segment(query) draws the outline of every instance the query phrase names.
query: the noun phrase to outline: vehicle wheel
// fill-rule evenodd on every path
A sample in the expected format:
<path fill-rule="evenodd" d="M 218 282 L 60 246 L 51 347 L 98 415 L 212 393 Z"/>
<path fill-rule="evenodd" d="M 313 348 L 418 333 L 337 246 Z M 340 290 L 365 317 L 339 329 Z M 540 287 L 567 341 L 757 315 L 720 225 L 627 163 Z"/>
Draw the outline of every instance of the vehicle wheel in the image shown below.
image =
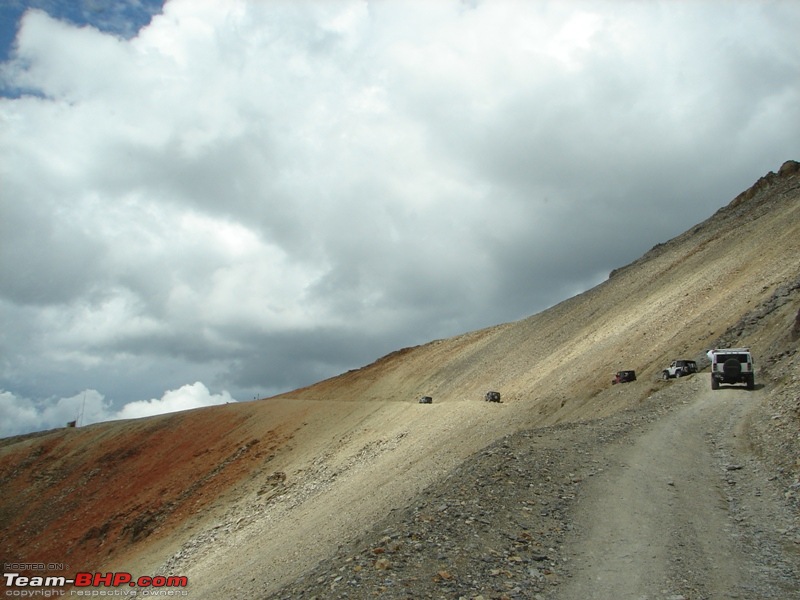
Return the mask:
<path fill-rule="evenodd" d="M 719 388 L 719 382 L 716 378 L 712 376 L 711 381 L 711 389 L 714 390 L 718 390 Z"/>
<path fill-rule="evenodd" d="M 751 374 L 747 376 L 747 389 L 749 390 L 753 390 L 755 386 L 754 380 L 754 376 L 755 375 Z"/>
<path fill-rule="evenodd" d="M 741 363 L 735 358 L 730 359 L 726 360 L 723 366 L 723 370 L 725 377 L 727 381 L 738 381 L 741 374 Z"/>
<path fill-rule="evenodd" d="M 662 377 L 661 375 L 662 380 L 666 381 L 669 380 L 669 374 L 666 370 L 662 372 Z"/>

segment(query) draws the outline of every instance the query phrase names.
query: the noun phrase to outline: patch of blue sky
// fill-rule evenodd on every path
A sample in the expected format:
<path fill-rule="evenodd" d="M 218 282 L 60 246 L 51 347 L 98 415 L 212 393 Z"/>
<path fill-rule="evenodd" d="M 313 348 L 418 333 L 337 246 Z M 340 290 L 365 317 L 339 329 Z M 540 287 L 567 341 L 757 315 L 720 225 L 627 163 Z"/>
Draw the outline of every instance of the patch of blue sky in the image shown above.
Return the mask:
<path fill-rule="evenodd" d="M 162 11 L 164 0 L 3 0 L 0 4 L 0 63 L 6 62 L 13 58 L 16 40 L 22 18 L 26 11 L 36 9 L 44 11 L 53 18 L 79 26 L 91 26 L 101 31 L 128 39 L 136 35 L 141 28 L 149 24 L 154 15 Z M 17 97 L 25 92 L 14 87 L 6 81 L 0 80 L 0 96 Z"/>

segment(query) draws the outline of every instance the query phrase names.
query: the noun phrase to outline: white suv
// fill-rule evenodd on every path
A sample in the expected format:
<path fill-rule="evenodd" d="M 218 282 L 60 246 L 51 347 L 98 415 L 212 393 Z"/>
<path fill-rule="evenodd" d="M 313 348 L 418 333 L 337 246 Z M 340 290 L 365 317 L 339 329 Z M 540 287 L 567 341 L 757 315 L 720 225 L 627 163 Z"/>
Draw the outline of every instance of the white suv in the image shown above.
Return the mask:
<path fill-rule="evenodd" d="M 708 356 L 711 360 L 711 386 L 713 390 L 719 389 L 720 383 L 731 384 L 744 383 L 750 391 L 755 388 L 754 373 L 754 362 L 749 348 L 728 348 L 726 349 L 715 349 L 708 352 Z"/>

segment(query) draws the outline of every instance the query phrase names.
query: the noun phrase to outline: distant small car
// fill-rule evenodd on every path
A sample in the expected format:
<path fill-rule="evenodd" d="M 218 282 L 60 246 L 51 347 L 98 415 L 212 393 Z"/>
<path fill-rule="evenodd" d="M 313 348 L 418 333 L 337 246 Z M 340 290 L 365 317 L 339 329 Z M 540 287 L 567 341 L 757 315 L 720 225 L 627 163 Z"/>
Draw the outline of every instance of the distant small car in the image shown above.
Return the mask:
<path fill-rule="evenodd" d="M 501 402 L 501 395 L 499 392 L 495 391 L 490 391 L 486 393 L 485 397 L 485 401 L 490 402 L 497 402 L 497 403 Z"/>
<path fill-rule="evenodd" d="M 431 404 L 432 402 L 432 397 L 428 396 L 424 396 L 419 399 L 419 403 L 422 404 Z"/>
<path fill-rule="evenodd" d="M 696 362 L 691 360 L 673 360 L 670 366 L 662 371 L 662 379 L 667 380 L 673 378 L 677 378 L 689 375 L 695 373 L 698 371 Z"/>
<path fill-rule="evenodd" d="M 617 372 L 614 379 L 612 380 L 612 384 L 631 382 L 636 380 L 636 375 L 634 370 L 623 370 Z"/>

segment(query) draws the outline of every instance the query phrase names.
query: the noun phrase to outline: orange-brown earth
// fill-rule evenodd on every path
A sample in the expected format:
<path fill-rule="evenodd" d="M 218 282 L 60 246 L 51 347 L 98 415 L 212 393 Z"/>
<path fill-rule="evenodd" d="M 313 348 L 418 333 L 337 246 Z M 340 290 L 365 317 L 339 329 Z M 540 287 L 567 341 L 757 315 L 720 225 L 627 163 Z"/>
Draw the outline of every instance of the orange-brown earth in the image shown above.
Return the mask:
<path fill-rule="evenodd" d="M 268 594 L 304 572 L 387 513 L 410 504 L 424 490 L 489 443 L 521 429 L 604 417 L 643 403 L 664 384 L 657 379 L 662 368 L 675 357 L 702 360 L 708 347 L 745 344 L 775 364 L 796 353 L 797 337 L 788 331 L 797 318 L 800 283 L 800 168 L 792 161 L 762 179 L 711 218 L 615 272 L 600 286 L 526 319 L 398 351 L 360 369 L 277 397 L 131 421 L 114 422 L 0 440 L 0 556 L 5 563 L 66 563 L 65 572 L 117 569 L 148 576 L 158 571 L 189 576 L 195 597 L 218 598 L 241 592 L 244 578 Z M 787 448 L 799 415 L 788 415 L 790 426 L 779 431 L 767 419 L 752 426 L 770 434 L 754 441 L 765 455 Z M 798 380 L 794 365 L 785 374 L 774 377 L 764 398 L 775 399 Z M 611 375 L 618 369 L 636 369 L 640 380 L 632 385 L 610 386 Z M 499 406 L 481 401 L 487 389 L 500 390 L 504 401 Z M 415 399 L 424 394 L 434 397 L 433 405 L 418 405 Z M 800 466 L 786 462 L 786 478 Z"/>
<path fill-rule="evenodd" d="M 2 523 L 3 533 L 0 555 L 5 561 L 68 564 L 71 570 L 96 570 L 147 539 L 149 543 L 206 509 L 233 485 L 281 451 L 291 439 L 300 415 L 284 414 L 271 426 L 253 422 L 254 405 L 228 405 L 144 419 L 107 423 L 77 429 L 67 428 L 36 437 L 8 439 L 0 461 L 0 479 L 3 483 Z"/>

